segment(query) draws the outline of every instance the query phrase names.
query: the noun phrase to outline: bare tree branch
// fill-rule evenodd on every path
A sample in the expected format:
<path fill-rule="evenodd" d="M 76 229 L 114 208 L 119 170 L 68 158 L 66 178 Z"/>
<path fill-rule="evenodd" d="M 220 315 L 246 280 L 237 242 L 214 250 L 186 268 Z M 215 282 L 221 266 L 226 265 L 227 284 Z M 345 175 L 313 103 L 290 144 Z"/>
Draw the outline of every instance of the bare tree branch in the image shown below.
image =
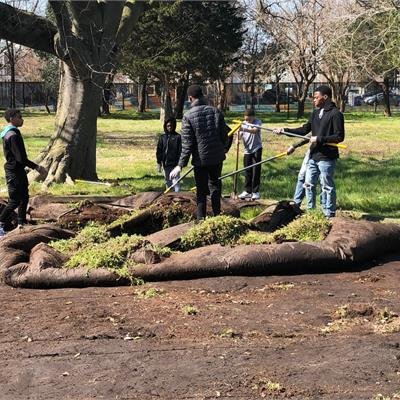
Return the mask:
<path fill-rule="evenodd" d="M 140 16 L 144 9 L 145 3 L 144 1 L 127 0 L 125 5 L 118 30 L 117 35 L 116 41 L 117 45 L 121 44 L 126 40 L 136 24 Z"/>
<path fill-rule="evenodd" d="M 29 47 L 49 53 L 55 54 L 54 38 L 57 32 L 56 27 L 46 19 L 41 17 L 12 7 L 4 3 L 0 3 L 0 38 L 1 38 Z"/>

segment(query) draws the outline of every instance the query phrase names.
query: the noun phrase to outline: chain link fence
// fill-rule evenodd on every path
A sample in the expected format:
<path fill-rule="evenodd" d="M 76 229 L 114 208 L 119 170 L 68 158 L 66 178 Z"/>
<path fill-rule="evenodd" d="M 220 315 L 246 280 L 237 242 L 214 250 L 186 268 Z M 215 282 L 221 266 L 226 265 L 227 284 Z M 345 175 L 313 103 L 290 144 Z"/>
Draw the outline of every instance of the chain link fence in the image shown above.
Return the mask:
<path fill-rule="evenodd" d="M 228 110 L 240 112 L 252 105 L 258 112 L 295 112 L 297 108 L 297 96 L 298 92 L 296 83 L 285 82 L 278 85 L 269 83 L 255 83 L 253 90 L 250 84 L 242 83 L 229 83 L 225 86 L 226 94 L 225 106 Z M 43 82 L 15 82 L 15 91 L 16 107 L 21 108 L 47 109 L 49 111 L 55 111 L 57 100 L 57 94 L 47 91 Z M 346 97 L 346 111 L 361 111 L 380 112 L 383 108 L 383 98 L 382 89 L 377 85 L 355 82 L 350 84 Z M 110 89 L 109 102 L 112 110 L 138 109 L 142 86 L 135 83 L 113 83 Z M 146 110 L 159 111 L 161 103 L 160 88 L 159 84 L 146 85 L 146 92 L 144 97 Z M 10 107 L 12 87 L 11 82 L 0 82 L 0 108 Z M 204 85 L 204 91 L 210 103 L 217 106 L 220 98 L 221 88 L 216 84 Z M 400 111 L 400 90 L 399 86 L 393 86 L 390 91 L 389 99 L 392 111 Z M 304 110 L 309 112 L 312 108 L 312 95 L 315 89 L 320 83 L 315 82 L 310 86 Z M 176 101 L 176 90 L 171 90 L 172 102 Z M 189 108 L 189 103 L 185 101 L 185 108 Z"/>

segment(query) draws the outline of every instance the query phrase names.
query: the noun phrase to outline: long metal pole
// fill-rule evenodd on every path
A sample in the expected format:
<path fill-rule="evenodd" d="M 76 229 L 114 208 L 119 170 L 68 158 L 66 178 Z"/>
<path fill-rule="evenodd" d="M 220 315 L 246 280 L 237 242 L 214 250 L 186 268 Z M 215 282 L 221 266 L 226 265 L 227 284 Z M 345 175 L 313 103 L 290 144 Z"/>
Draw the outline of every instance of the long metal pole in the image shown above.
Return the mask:
<path fill-rule="evenodd" d="M 239 134 L 237 138 L 236 155 L 236 170 L 238 170 L 239 164 L 239 157 L 240 141 Z M 238 177 L 237 173 L 235 176 L 233 189 L 233 193 L 236 198 L 237 193 Z"/>
<path fill-rule="evenodd" d="M 284 131 L 282 134 L 286 136 L 294 137 L 303 139 L 304 140 L 309 140 L 311 139 L 307 137 L 302 135 Z M 264 127 L 257 125 L 249 123 L 246 123 L 248 126 L 255 127 L 259 129 L 265 130 L 270 132 L 274 132 L 274 130 L 273 129 Z M 339 148 L 346 149 L 347 147 L 346 145 L 338 143 L 325 143 L 326 145 Z"/>
<path fill-rule="evenodd" d="M 267 162 L 283 157 L 287 155 L 287 152 L 283 152 L 271 157 L 243 168 L 232 172 L 222 176 L 219 179 L 221 180 L 233 175 L 237 174 L 244 171 L 248 169 Z"/>

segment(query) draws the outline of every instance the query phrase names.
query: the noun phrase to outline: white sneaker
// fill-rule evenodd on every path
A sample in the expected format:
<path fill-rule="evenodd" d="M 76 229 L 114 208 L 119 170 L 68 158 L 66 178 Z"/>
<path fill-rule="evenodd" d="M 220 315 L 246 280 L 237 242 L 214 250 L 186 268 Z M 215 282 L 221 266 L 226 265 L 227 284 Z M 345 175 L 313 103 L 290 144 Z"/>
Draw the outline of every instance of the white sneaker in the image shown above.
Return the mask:
<path fill-rule="evenodd" d="M 246 191 L 244 191 L 237 197 L 240 199 L 244 199 L 251 198 L 252 195 Z"/>
<path fill-rule="evenodd" d="M 6 233 L 5 232 L 3 227 L 0 227 L 0 238 L 5 236 Z"/>
<path fill-rule="evenodd" d="M 256 192 L 251 195 L 251 200 L 256 200 L 260 199 L 260 193 L 258 192 Z"/>

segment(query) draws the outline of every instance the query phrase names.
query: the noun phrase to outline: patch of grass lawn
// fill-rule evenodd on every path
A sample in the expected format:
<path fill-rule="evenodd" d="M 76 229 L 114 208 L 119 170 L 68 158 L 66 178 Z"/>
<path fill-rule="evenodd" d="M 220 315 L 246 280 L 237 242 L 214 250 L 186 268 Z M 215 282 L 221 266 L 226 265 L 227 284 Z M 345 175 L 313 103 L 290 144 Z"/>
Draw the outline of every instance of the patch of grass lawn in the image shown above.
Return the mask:
<path fill-rule="evenodd" d="M 398 195 L 400 170 L 400 114 L 395 114 L 391 119 L 377 113 L 351 112 L 345 114 L 347 150 L 339 150 L 341 154 L 336 171 L 336 179 L 339 209 L 356 211 L 376 215 L 381 217 L 400 218 L 400 199 Z M 163 130 L 161 122 L 155 118 L 156 114 L 144 114 L 144 119 L 140 119 L 140 114 L 131 110 L 115 112 L 107 117 L 99 117 L 98 125 L 97 168 L 99 179 L 114 182 L 114 186 L 97 185 L 81 183 L 74 185 L 55 185 L 50 188 L 50 193 L 57 195 L 79 194 L 118 195 L 127 195 L 143 191 L 164 189 L 164 177 L 156 171 L 155 146 L 158 136 Z M 261 196 L 266 199 L 279 200 L 292 198 L 297 176 L 306 147 L 296 149 L 295 154 L 262 165 Z M 24 112 L 25 123 L 22 130 L 29 157 L 33 160 L 46 145 L 54 129 L 54 114 L 50 115 L 42 112 Z M 263 159 L 283 151 L 297 139 L 277 135 L 263 131 Z M 302 125 L 306 120 L 287 119 L 287 113 L 264 113 L 259 115 L 265 127 L 288 126 L 294 127 Z M 233 145 L 224 164 L 223 174 L 235 170 L 235 145 Z M 232 193 L 234 177 L 224 179 L 223 192 L 227 194 Z M 193 176 L 189 176 L 183 183 L 183 189 L 188 190 L 194 186 Z M 234 118 L 241 117 L 241 113 L 227 113 L 226 119 L 230 124 Z M 42 189 L 40 184 L 35 183 L 31 187 L 31 194 L 40 193 Z M 4 174 L 1 174 L 0 181 L 2 195 L 6 196 Z M 241 173 L 238 178 L 239 190 L 243 189 L 244 177 Z M 243 149 L 241 145 L 239 166 L 242 166 Z M 1 153 L 0 162 L 5 162 Z"/>

